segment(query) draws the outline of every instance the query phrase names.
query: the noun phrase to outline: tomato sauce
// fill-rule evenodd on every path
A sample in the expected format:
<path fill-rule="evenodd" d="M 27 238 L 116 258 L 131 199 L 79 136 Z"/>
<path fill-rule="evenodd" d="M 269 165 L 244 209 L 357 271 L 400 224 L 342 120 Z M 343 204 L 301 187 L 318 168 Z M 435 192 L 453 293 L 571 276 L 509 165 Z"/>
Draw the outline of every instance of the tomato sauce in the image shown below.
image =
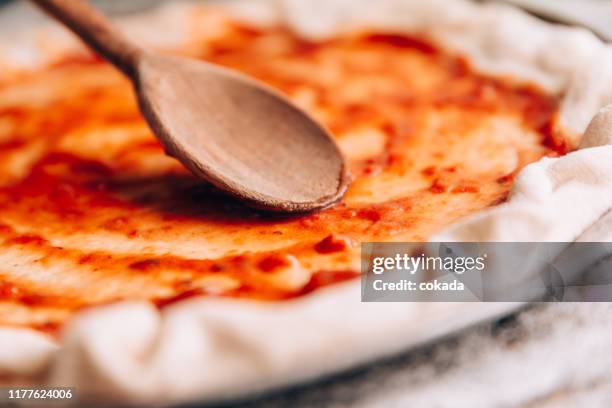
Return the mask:
<path fill-rule="evenodd" d="M 558 100 L 533 86 L 477 74 L 464 58 L 446 53 L 423 39 L 388 33 L 359 33 L 319 43 L 303 41 L 282 28 L 263 30 L 232 24 L 223 36 L 199 44 L 198 58 L 243 71 L 283 91 L 325 123 L 348 150 L 354 182 L 344 202 L 319 213 L 292 218 L 253 211 L 190 175 L 175 160 L 168 158 L 141 120 L 128 83 L 98 58 L 72 58 L 0 87 L 0 123 L 8 123 L 10 127 L 0 138 L 0 236 L 0 325 L 28 327 L 54 334 L 71 315 L 83 308 L 128 299 L 150 300 L 161 308 L 195 296 L 247 298 L 268 301 L 281 301 L 306 295 L 320 288 L 359 277 L 351 262 L 364 240 L 421 240 L 457 219 L 505 200 L 519 168 L 544 156 L 559 156 L 570 150 L 555 125 Z M 516 148 L 518 167 L 486 173 L 447 152 L 464 143 L 472 143 L 467 135 L 491 117 L 508 118 L 538 137 Z M 4 95 L 14 88 L 36 86 L 36 78 L 59 87 L 42 103 L 3 104 Z M 345 142 L 353 134 L 366 128 L 382 140 L 382 147 L 365 158 L 351 150 L 357 143 Z M 420 181 L 413 189 L 393 192 L 407 180 Z M 29 310 L 30 316 L 15 321 L 16 307 Z M 303 272 L 293 272 L 295 260 Z M 63 96 L 62 85 L 73 89 Z M 392 186 L 378 191 L 376 185 Z"/>

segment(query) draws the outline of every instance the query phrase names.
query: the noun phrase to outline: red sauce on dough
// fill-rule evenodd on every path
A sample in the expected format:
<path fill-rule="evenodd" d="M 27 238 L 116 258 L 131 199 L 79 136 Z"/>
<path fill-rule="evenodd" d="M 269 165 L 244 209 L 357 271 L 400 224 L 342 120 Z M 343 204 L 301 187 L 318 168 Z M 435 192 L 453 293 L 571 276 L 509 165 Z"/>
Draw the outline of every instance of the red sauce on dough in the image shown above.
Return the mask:
<path fill-rule="evenodd" d="M 564 154 L 569 148 L 555 129 L 556 100 L 533 87 L 476 74 L 465 60 L 442 52 L 426 41 L 401 35 L 380 33 L 349 36 L 321 43 L 304 42 L 282 29 L 259 30 L 233 25 L 224 36 L 202 43 L 199 58 L 245 71 L 314 108 L 341 143 L 346 134 L 366 127 L 379 130 L 384 136 L 384 149 L 372 157 L 352 159 L 350 163 L 355 182 L 345 201 L 320 213 L 299 217 L 284 217 L 258 213 L 227 197 L 193 177 L 177 163 L 165 157 L 161 147 L 144 126 L 128 84 L 97 58 L 68 58 L 38 73 L 0 84 L 0 124 L 14 124 L 0 136 L 0 245 L 5 257 L 0 266 L 0 324 L 29 327 L 55 333 L 72 314 L 81 308 L 126 299 L 151 300 L 161 307 L 196 296 L 218 296 L 277 301 L 303 296 L 320 288 L 357 278 L 360 272 L 343 267 L 360 241 L 390 239 L 412 233 L 407 239 L 421 240 L 454 220 L 504 200 L 512 184 L 514 173 L 467 177 L 465 169 L 445 162 L 447 142 L 473 126 L 469 118 L 498 113 L 512 115 L 541 137 L 537 152 L 518 157 L 522 166 L 541 157 Z M 382 176 L 400 177 L 405 173 L 422 178 L 423 188 L 382 201 L 356 199 L 370 181 Z M 1 104 L 5 90 L 36 83 L 37 79 L 73 88 L 72 95 L 55 97 L 42 104 Z M 431 144 L 441 150 L 428 153 L 437 164 L 414 168 L 415 141 L 428 125 L 427 113 L 454 110 L 461 112 L 454 123 L 442 123 Z M 222 235 L 234 250 L 204 259 L 193 242 L 212 243 Z M 431 64 L 432 77 L 417 81 L 409 70 L 421 65 Z M 131 129 L 119 148 L 112 147 L 113 129 Z M 306 278 L 291 275 L 290 255 L 307 270 Z M 309 270 L 308 265 L 319 256 L 331 264 L 327 270 Z M 271 243 L 272 249 L 240 251 L 257 242 Z M 31 313 L 23 320 L 16 320 L 14 311 L 25 306 Z M 163 244 L 181 241 L 186 243 L 178 249 L 163 250 Z M 438 216 L 420 216 L 434 205 Z M 90 139 L 99 144 L 89 150 Z"/>

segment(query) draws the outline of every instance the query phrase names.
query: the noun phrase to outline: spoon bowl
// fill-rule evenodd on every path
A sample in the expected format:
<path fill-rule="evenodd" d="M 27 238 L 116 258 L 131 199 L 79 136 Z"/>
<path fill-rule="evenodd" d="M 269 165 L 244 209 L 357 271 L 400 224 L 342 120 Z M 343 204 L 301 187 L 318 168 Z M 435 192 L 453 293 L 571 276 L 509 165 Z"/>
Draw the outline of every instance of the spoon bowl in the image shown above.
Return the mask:
<path fill-rule="evenodd" d="M 136 91 L 142 112 L 170 156 L 177 158 L 193 173 L 255 207 L 268 210 L 290 212 L 305 212 L 328 206 L 342 197 L 348 185 L 348 176 L 341 153 L 324 128 L 274 90 L 236 72 L 191 59 L 143 53 L 137 68 Z"/>

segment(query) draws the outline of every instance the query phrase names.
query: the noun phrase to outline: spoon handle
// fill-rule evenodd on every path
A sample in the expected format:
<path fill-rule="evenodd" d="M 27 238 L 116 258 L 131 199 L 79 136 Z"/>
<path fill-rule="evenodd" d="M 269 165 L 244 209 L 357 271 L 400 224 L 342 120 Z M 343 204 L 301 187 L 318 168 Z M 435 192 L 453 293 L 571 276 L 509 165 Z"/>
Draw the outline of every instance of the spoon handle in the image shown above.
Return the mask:
<path fill-rule="evenodd" d="M 133 44 L 101 13 L 84 0 L 31 0 L 50 15 L 64 24 L 104 58 L 116 66 L 127 75 L 133 79 L 137 62 L 139 57 L 143 52 L 140 48 Z"/>

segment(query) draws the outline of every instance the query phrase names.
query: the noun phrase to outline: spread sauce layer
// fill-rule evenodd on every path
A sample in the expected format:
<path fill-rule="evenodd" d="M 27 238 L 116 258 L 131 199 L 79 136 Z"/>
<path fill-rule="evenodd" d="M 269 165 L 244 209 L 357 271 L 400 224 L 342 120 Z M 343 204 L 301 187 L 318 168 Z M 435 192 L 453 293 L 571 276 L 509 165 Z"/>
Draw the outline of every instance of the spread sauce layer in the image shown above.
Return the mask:
<path fill-rule="evenodd" d="M 126 299 L 150 300 L 161 307 L 196 295 L 234 297 L 278 301 L 304 296 L 318 288 L 358 277 L 360 241 L 422 241 L 454 221 L 506 200 L 515 174 L 527 164 L 546 156 L 557 156 L 567 151 L 561 137 L 553 132 L 558 100 L 533 87 L 477 74 L 464 59 L 446 53 L 422 40 L 389 33 L 356 33 L 320 43 L 304 42 L 283 28 L 255 29 L 225 19 L 217 34 L 193 39 L 188 52 L 202 59 L 238 69 L 279 88 L 329 127 L 349 160 L 355 180 L 343 202 L 320 213 L 296 217 L 272 216 L 252 211 L 191 176 L 176 160 L 167 157 L 140 117 L 130 86 L 113 68 L 94 57 L 69 57 L 50 67 L 12 79 L 0 78 L 0 325 L 32 328 L 54 334 L 78 309 Z"/>

